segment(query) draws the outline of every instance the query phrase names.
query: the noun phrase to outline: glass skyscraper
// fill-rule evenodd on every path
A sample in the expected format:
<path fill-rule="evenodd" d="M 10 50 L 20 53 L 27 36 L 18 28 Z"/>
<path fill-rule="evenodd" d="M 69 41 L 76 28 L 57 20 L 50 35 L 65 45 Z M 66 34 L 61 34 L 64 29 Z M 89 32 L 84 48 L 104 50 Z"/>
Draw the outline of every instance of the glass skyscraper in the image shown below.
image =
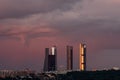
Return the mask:
<path fill-rule="evenodd" d="M 71 46 L 67 46 L 67 70 L 72 70 L 73 68 L 73 47 Z"/>
<path fill-rule="evenodd" d="M 79 59 L 80 57 L 79 62 L 80 62 L 79 67 L 81 71 L 86 71 L 86 44 L 82 44 L 81 42 L 80 46 L 80 50 Z"/>
<path fill-rule="evenodd" d="M 45 54 L 44 67 L 44 71 L 53 71 L 57 70 L 57 50 L 56 46 L 53 46 L 51 49 L 47 48 L 45 48 Z"/>

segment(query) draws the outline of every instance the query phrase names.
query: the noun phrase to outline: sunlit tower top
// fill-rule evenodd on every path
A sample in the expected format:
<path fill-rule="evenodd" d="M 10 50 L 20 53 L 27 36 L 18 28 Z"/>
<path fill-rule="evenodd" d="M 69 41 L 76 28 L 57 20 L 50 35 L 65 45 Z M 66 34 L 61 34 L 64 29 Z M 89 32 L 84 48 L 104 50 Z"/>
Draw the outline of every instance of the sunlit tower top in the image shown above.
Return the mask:
<path fill-rule="evenodd" d="M 81 42 L 80 47 L 80 51 L 79 58 L 80 58 L 79 60 L 80 64 L 79 62 L 79 67 L 81 71 L 86 71 L 86 44 L 82 44 Z"/>
<path fill-rule="evenodd" d="M 57 49 L 56 46 L 53 46 L 51 49 L 51 55 L 56 55 L 57 54 L 56 49 Z"/>

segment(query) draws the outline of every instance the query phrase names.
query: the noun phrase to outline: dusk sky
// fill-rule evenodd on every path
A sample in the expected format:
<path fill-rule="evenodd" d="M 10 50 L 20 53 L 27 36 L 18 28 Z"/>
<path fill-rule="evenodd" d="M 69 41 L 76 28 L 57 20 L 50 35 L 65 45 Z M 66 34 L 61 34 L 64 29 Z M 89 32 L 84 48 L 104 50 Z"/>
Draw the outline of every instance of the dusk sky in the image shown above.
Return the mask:
<path fill-rule="evenodd" d="M 79 44 L 82 42 L 87 44 L 87 70 L 98 69 L 110 68 L 115 67 L 120 67 L 120 12 L 120 0 L 0 0 L 0 69 L 6 69 L 21 70 L 27 68 L 40 71 L 42 69 L 44 61 L 45 48 L 47 47 L 51 47 L 56 44 L 58 51 L 58 68 L 65 67 L 66 67 L 66 45 L 72 45 L 74 48 L 74 69 L 78 69 L 79 49 Z"/>

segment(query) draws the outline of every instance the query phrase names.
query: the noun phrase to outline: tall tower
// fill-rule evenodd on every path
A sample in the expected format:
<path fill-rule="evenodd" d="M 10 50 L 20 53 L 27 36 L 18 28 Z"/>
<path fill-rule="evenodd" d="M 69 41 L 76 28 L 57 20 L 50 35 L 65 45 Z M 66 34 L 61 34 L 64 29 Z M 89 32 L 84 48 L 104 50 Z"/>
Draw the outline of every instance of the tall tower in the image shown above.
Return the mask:
<path fill-rule="evenodd" d="M 51 48 L 46 48 L 45 50 L 45 54 L 44 67 L 44 71 L 53 71 L 57 70 L 57 50 L 56 46 L 54 46 L 50 49 Z"/>
<path fill-rule="evenodd" d="M 44 66 L 43 71 L 48 71 L 48 62 L 49 52 L 49 48 L 45 48 L 45 53 Z"/>
<path fill-rule="evenodd" d="M 51 51 L 49 55 L 48 62 L 48 67 L 49 65 L 48 69 L 49 71 L 53 71 L 57 70 L 57 50 L 56 46 L 53 46 L 51 49 Z"/>
<path fill-rule="evenodd" d="M 72 70 L 73 68 L 73 47 L 71 46 L 67 46 L 67 70 Z"/>
<path fill-rule="evenodd" d="M 79 54 L 80 58 L 80 62 L 79 67 L 81 71 L 86 71 L 86 44 L 82 44 L 81 42 L 80 47 L 80 56 Z"/>

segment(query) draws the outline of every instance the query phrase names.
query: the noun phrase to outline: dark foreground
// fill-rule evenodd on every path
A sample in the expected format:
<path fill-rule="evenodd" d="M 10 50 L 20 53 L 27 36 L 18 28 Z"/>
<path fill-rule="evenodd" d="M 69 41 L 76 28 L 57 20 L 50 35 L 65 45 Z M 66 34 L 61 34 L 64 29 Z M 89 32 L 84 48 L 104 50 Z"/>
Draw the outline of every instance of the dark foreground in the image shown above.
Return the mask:
<path fill-rule="evenodd" d="M 53 73 L 48 73 L 50 74 L 45 73 L 35 74 L 31 74 L 24 76 L 20 76 L 18 75 L 13 77 L 11 76 L 3 78 L 0 78 L 0 80 L 120 80 L 120 70 L 116 71 L 114 70 L 111 70 L 107 71 L 77 71 L 69 72 L 65 74 L 57 74 L 57 75 Z"/>

